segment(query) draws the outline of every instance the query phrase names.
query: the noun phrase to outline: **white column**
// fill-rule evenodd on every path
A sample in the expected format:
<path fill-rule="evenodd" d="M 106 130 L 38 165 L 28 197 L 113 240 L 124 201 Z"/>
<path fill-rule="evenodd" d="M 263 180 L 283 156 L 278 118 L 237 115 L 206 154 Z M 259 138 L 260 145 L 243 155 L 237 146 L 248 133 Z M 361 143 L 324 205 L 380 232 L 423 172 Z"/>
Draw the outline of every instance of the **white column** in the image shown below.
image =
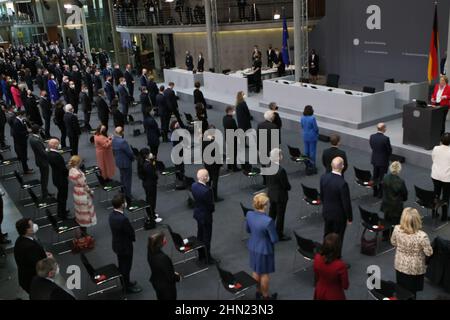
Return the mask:
<path fill-rule="evenodd" d="M 116 29 L 115 17 L 113 7 L 113 2 L 114 1 L 110 0 L 108 2 L 108 6 L 109 12 L 112 37 L 114 54 L 116 62 L 119 63 L 119 57 L 120 51 L 119 53 L 118 37 Z"/>
<path fill-rule="evenodd" d="M 154 56 L 155 69 L 156 73 L 157 74 L 159 75 L 161 67 L 160 53 L 158 44 L 157 39 L 158 34 L 156 33 L 152 33 L 152 44 Z"/>
<path fill-rule="evenodd" d="M 80 9 L 81 9 L 81 14 L 83 29 L 84 47 L 88 57 L 91 62 L 92 62 L 92 58 L 89 40 L 86 18 L 84 10 L 84 9 L 83 5 Z"/>
<path fill-rule="evenodd" d="M 65 34 L 65 28 L 64 30 L 65 21 L 63 21 L 63 15 L 61 3 L 61 0 L 57 0 L 56 2 L 57 4 L 57 8 L 58 12 L 59 22 L 61 27 L 60 32 L 61 30 L 61 36 L 63 39 L 63 44 L 65 49 L 66 49 L 68 48 L 67 44 L 67 40 Z"/>
<path fill-rule="evenodd" d="M 296 69 L 295 76 L 295 81 L 299 83 L 301 76 L 302 72 L 301 57 L 302 52 L 301 43 L 301 38 L 300 38 L 302 34 L 301 29 L 301 0 L 293 0 L 293 8 L 294 30 L 294 53 L 295 71 Z"/>
<path fill-rule="evenodd" d="M 39 9 L 41 17 L 39 18 L 41 18 L 41 22 L 44 30 L 44 33 L 48 35 L 46 24 L 45 22 L 45 18 L 43 10 L 43 4 L 42 0 L 40 0 L 38 5 L 37 3 L 36 6 L 39 6 Z"/>
<path fill-rule="evenodd" d="M 216 70 L 217 65 L 216 60 L 215 52 L 216 52 L 214 47 L 215 45 L 213 37 L 212 22 L 212 15 L 211 0 L 206 0 L 204 1 L 205 5 L 205 16 L 206 26 L 207 40 L 207 44 L 208 60 L 209 58 L 208 64 L 210 68 L 214 68 L 215 72 L 219 72 L 219 70 Z"/>

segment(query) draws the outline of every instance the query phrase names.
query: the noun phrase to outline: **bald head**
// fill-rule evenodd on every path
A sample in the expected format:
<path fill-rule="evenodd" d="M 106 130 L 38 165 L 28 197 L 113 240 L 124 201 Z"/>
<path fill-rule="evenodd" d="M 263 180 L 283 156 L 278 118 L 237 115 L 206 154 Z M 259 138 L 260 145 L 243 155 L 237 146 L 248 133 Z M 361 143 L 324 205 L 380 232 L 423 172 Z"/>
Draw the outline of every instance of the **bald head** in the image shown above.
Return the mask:
<path fill-rule="evenodd" d="M 198 182 L 205 184 L 208 183 L 209 179 L 209 174 L 207 170 L 205 169 L 199 169 L 197 173 L 197 178 Z"/>
<path fill-rule="evenodd" d="M 383 133 L 386 132 L 386 127 L 385 123 L 378 123 L 377 128 L 378 131 Z"/>
<path fill-rule="evenodd" d="M 115 134 L 119 136 L 123 136 L 123 127 L 119 127 L 121 126 L 115 128 Z"/>
<path fill-rule="evenodd" d="M 339 157 L 335 157 L 332 161 L 331 166 L 333 171 L 341 173 L 344 167 L 344 162 L 343 158 Z"/>
<path fill-rule="evenodd" d="M 59 140 L 53 138 L 48 141 L 48 148 L 51 149 L 58 149 L 59 144 Z"/>

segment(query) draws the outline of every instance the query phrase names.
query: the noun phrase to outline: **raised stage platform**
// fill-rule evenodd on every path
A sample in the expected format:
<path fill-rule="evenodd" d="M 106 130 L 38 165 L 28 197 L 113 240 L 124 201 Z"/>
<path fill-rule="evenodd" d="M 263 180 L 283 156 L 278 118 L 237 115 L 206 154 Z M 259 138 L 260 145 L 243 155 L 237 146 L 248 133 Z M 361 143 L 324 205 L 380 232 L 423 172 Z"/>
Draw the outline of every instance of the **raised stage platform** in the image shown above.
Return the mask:
<path fill-rule="evenodd" d="M 403 139 L 402 118 L 394 118 L 396 119 L 386 120 L 387 130 L 387 134 L 390 138 L 394 153 L 405 157 L 407 162 L 425 168 L 432 168 L 431 152 L 418 147 L 403 144 Z M 341 137 L 341 143 L 363 151 L 370 152 L 370 147 L 368 142 L 370 135 L 376 132 L 375 124 L 364 128 L 353 128 L 341 124 L 322 121 L 318 118 L 318 123 L 321 134 L 328 135 L 332 133 L 339 133 Z M 283 121 L 283 128 L 290 130 L 297 131 L 301 134 L 301 130 L 299 122 L 302 111 L 304 106 L 299 105 L 298 112 L 293 112 L 292 108 L 286 108 L 280 105 L 279 108 L 279 113 Z M 202 87 L 202 91 L 208 103 L 225 111 L 226 106 L 235 104 L 235 95 L 231 94 L 225 94 L 218 92 L 214 92 Z M 264 112 L 267 111 L 266 102 L 262 93 L 249 96 L 246 100 L 251 112 L 256 121 L 262 121 Z M 193 92 L 194 88 L 188 89 L 175 88 L 181 100 L 193 103 Z M 449 121 L 447 121 L 447 128 L 450 127 Z"/>

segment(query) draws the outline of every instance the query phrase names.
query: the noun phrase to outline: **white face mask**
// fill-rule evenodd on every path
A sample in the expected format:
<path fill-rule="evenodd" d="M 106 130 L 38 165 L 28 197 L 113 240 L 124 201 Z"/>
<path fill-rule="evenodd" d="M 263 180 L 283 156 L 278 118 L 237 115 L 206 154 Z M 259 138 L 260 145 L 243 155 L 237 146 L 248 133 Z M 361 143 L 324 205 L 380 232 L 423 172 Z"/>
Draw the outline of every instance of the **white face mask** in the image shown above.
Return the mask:
<path fill-rule="evenodd" d="M 33 234 L 36 234 L 38 231 L 39 230 L 39 226 L 37 224 L 33 223 Z"/>
<path fill-rule="evenodd" d="M 55 277 L 56 276 L 60 274 L 60 270 L 59 265 L 57 265 L 55 273 Z"/>
<path fill-rule="evenodd" d="M 63 149 L 62 148 L 61 144 L 59 144 L 57 148 L 59 150 Z"/>
<path fill-rule="evenodd" d="M 125 202 L 123 206 L 123 207 L 125 210 L 128 206 L 127 202 Z"/>

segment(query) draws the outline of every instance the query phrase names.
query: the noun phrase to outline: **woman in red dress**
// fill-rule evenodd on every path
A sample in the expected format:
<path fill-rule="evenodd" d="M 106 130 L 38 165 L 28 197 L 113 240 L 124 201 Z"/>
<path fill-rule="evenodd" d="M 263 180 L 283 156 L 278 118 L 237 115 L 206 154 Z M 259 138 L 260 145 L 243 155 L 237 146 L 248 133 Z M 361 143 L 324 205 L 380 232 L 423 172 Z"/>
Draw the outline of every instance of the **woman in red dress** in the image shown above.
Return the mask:
<path fill-rule="evenodd" d="M 340 259 L 341 243 L 338 233 L 331 233 L 326 236 L 320 252 L 314 257 L 314 269 L 316 280 L 316 286 L 314 296 L 314 300 L 347 300 L 344 291 L 348 289 L 349 285 L 347 265 Z"/>
<path fill-rule="evenodd" d="M 436 84 L 432 97 L 431 101 L 433 105 L 438 106 L 445 107 L 444 116 L 441 132 L 441 134 L 445 133 L 446 131 L 446 119 L 448 111 L 450 107 L 450 87 L 448 84 L 449 81 L 447 76 L 441 75 L 440 80 L 438 84 Z"/>

